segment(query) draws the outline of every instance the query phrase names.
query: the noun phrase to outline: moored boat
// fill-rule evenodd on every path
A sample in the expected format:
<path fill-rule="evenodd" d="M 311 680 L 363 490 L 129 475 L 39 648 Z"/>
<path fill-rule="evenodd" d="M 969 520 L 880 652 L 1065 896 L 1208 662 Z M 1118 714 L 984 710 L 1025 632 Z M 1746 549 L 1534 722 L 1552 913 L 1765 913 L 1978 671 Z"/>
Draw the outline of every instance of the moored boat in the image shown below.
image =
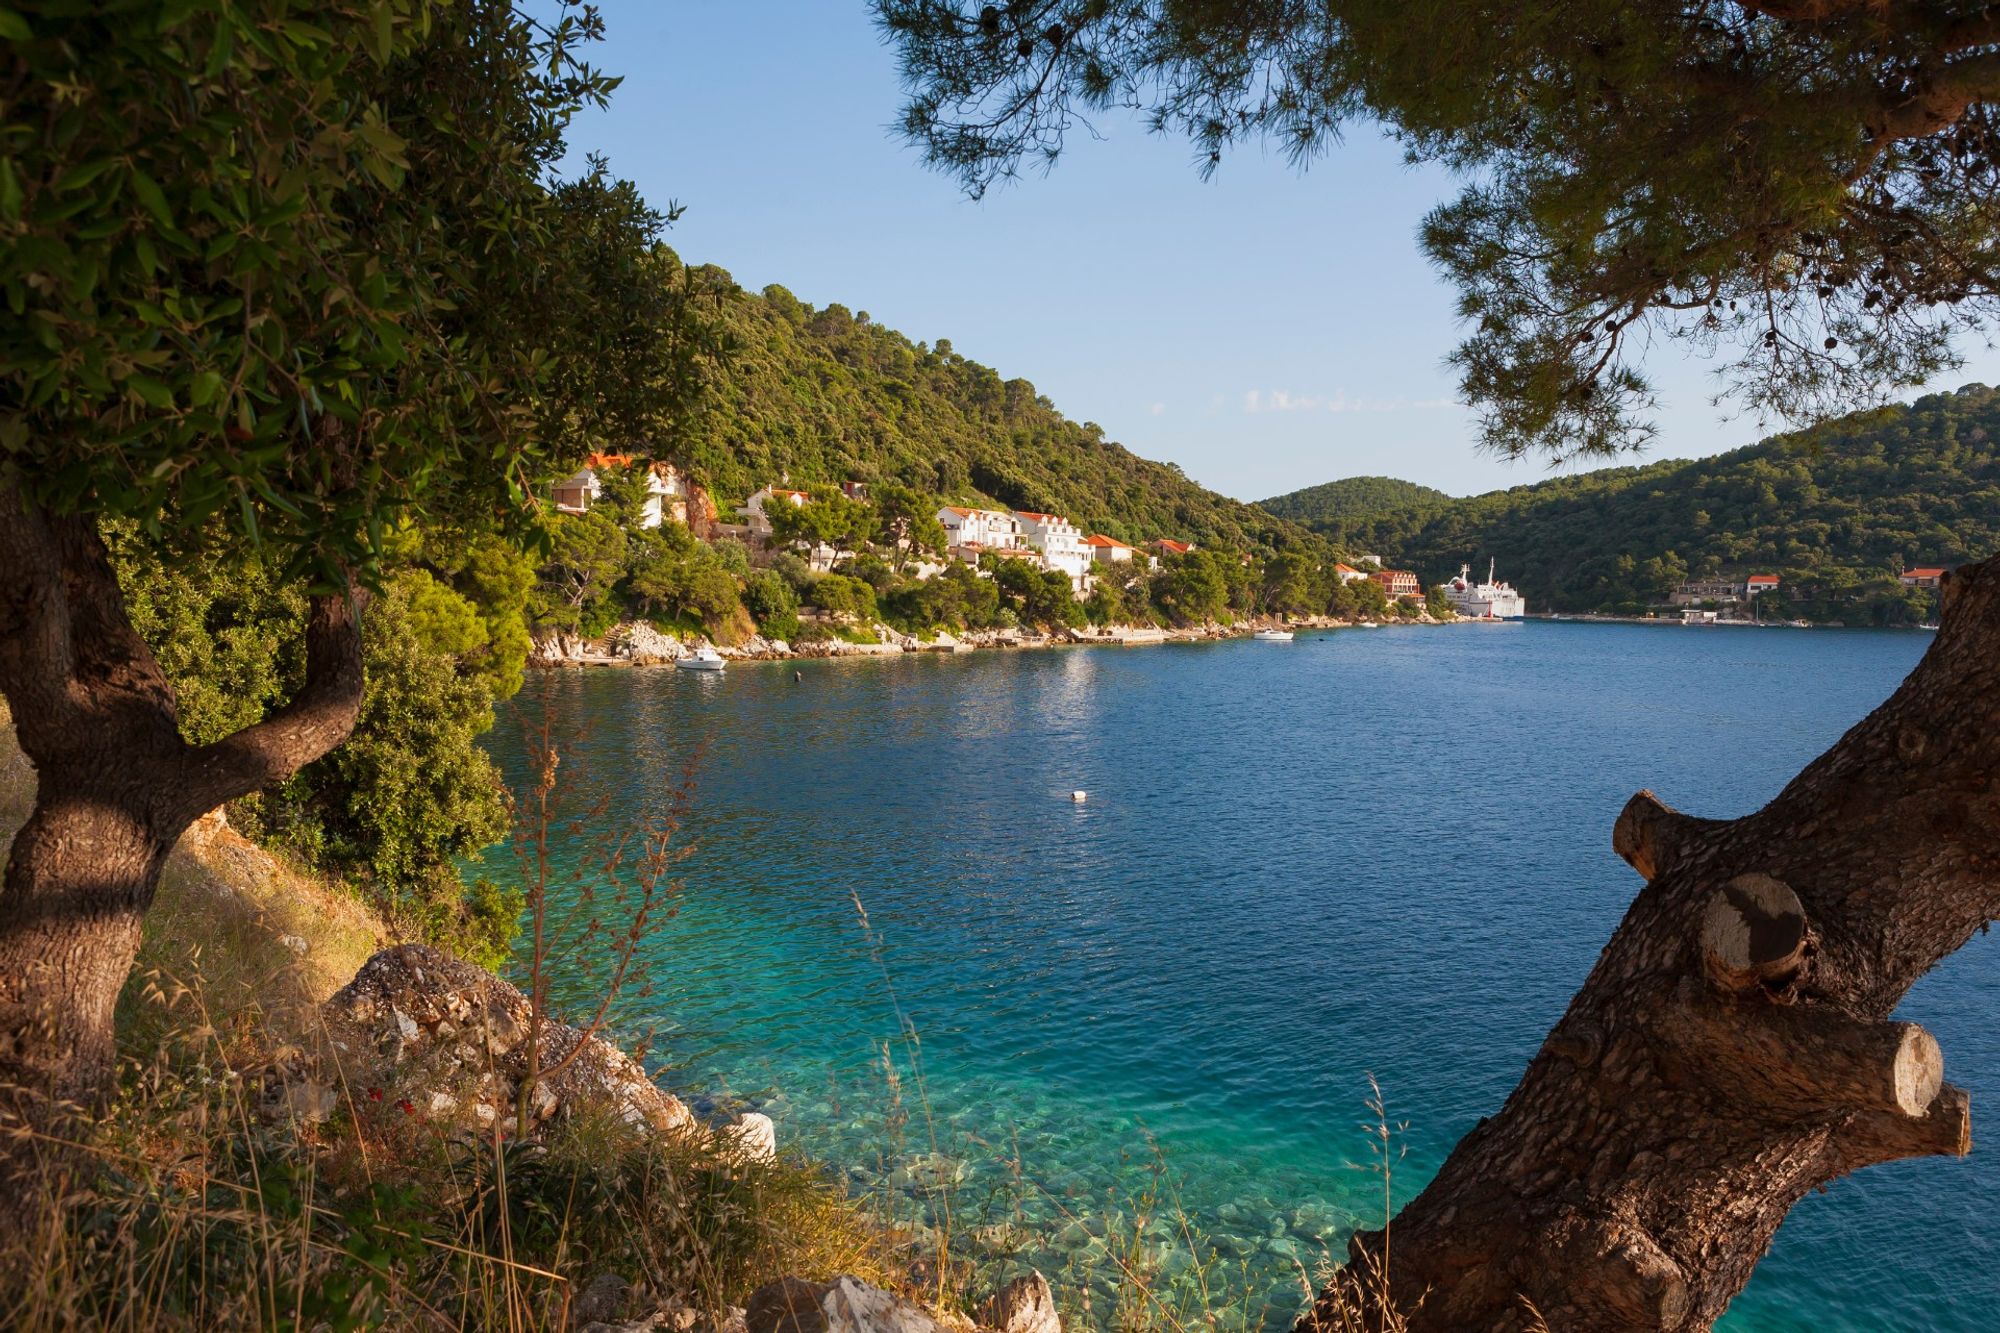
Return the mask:
<path fill-rule="evenodd" d="M 726 660 L 711 646 L 704 645 L 694 650 L 690 655 L 681 658 L 676 661 L 677 668 L 685 670 L 719 672 L 726 668 Z"/>
<path fill-rule="evenodd" d="M 1264 642 L 1294 642 L 1295 634 L 1293 630 L 1278 628 L 1268 628 L 1255 631 L 1252 636 L 1253 640 Z"/>
<path fill-rule="evenodd" d="M 1445 596 L 1460 617 L 1475 619 L 1521 619 L 1525 613 L 1525 601 L 1510 584 L 1496 581 L 1494 574 L 1494 562 L 1490 559 L 1488 580 L 1477 584 L 1471 578 L 1469 565 L 1462 564 L 1459 574 L 1442 585 Z"/>

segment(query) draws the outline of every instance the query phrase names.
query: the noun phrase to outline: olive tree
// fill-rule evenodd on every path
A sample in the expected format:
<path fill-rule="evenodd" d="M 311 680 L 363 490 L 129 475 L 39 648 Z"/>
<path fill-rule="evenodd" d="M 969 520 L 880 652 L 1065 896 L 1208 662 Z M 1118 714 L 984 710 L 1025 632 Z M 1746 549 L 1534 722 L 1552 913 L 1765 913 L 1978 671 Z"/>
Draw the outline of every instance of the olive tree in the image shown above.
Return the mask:
<path fill-rule="evenodd" d="M 403 522 L 520 535 L 531 525 L 534 487 L 593 441 L 659 438 L 687 394 L 702 328 L 672 283 L 661 215 L 593 164 L 580 177 L 557 178 L 571 115 L 603 100 L 614 84 L 581 58 L 602 27 L 588 6 L 533 20 L 504 0 L 14 0 L 0 15 L 0 296 L 0 686 L 39 782 L 35 809 L 12 843 L 0 892 L 0 1109 L 20 1127 L 43 1130 L 102 1098 L 112 1067 L 112 1013 L 165 857 L 195 816 L 289 775 L 347 737 L 363 703 L 359 624 L 386 534 Z M 307 597 L 304 684 L 270 715 L 200 745 L 184 740 L 172 687 L 129 618 L 100 533 L 115 520 L 157 535 L 220 527 Z M 21 1200 L 35 1136 L 0 1136 L 0 1199 Z"/>

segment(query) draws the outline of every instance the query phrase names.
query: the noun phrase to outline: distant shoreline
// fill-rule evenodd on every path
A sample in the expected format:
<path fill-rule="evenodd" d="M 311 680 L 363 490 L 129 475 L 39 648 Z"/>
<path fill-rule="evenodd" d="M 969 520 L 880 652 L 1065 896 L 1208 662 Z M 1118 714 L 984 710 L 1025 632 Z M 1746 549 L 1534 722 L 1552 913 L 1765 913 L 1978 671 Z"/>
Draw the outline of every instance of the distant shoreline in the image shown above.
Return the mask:
<path fill-rule="evenodd" d="M 1853 626 L 1831 621 L 1796 624 L 1790 621 L 1772 620 L 1758 621 L 1735 619 L 1722 619 L 1706 622 L 1688 622 L 1673 618 L 1595 613 L 1567 613 L 1544 612 L 1527 614 L 1524 619 L 1547 623 L 1627 624 L 1681 628 L 1735 628 L 1841 630 L 1846 629 L 1875 629 L 1924 633 L 1935 632 L 1936 627 L 1915 625 Z"/>
<path fill-rule="evenodd" d="M 707 645 L 728 661 L 779 661 L 908 656 L 927 653 L 952 655 L 977 651 L 1016 650 L 1087 646 L 1124 647 L 1248 638 L 1262 629 L 1285 628 L 1298 632 L 1362 629 L 1368 622 L 1322 617 L 1311 617 L 1282 623 L 1267 617 L 1235 624 L 1169 628 L 1120 626 L 1098 634 L 1070 630 L 1047 635 L 1018 629 L 973 631 L 961 636 L 942 633 L 927 642 L 880 625 L 874 627 L 879 643 L 855 643 L 838 639 L 799 644 L 756 638 L 735 648 L 716 645 L 704 638 L 684 642 L 629 623 L 616 626 L 598 641 L 539 641 L 527 665 L 543 669 L 667 666 Z M 1373 622 L 1377 628 L 1509 623 L 1469 618 L 1439 620 L 1427 616 L 1410 619 L 1394 618 Z"/>

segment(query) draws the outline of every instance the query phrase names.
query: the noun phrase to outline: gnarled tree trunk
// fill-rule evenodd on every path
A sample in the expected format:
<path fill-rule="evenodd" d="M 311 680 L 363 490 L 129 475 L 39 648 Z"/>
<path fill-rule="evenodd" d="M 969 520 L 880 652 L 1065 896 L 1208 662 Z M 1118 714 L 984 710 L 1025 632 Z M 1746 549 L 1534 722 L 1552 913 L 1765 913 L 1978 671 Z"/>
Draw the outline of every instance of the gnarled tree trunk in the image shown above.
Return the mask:
<path fill-rule="evenodd" d="M 1461 1140 L 1433 1181 L 1383 1231 L 1355 1238 L 1349 1270 L 1372 1271 L 1386 1250 L 1389 1285 L 1414 1330 L 1527 1329 L 1537 1309 L 1553 1330 L 1702 1330 L 1742 1288 L 1788 1210 L 1808 1191 L 1850 1171 L 1899 1158 L 1970 1151 L 1968 1097 L 1942 1080 L 1942 1053 L 1927 1032 L 1888 1017 L 1911 984 L 2000 913 L 2000 559 L 1949 576 L 1937 641 L 1897 692 L 1757 812 L 1732 821 L 1688 818 L 1641 791 L 1616 821 L 1613 846 L 1648 881 L 1503 1109 Z M 1330 1292 L 1299 1328 L 1338 1329 Z"/>
<path fill-rule="evenodd" d="M 138 947 L 140 923 L 154 895 L 161 867 L 183 830 L 203 812 L 286 776 L 344 740 L 359 713 L 362 680 L 356 607 L 350 596 L 315 596 L 307 629 L 308 680 L 296 699 L 264 721 L 209 746 L 189 746 L 179 735 L 173 690 L 131 623 L 105 549 L 90 518 L 49 514 L 0 483 L 0 689 L 8 700 L 21 746 L 37 769 L 35 810 L 14 839 L 0 886 L 0 1224 L 20 1221 L 36 1196 L 30 1174 L 66 1160 L 75 1115 L 93 1110 L 108 1087 L 113 1057 L 113 1008 Z"/>

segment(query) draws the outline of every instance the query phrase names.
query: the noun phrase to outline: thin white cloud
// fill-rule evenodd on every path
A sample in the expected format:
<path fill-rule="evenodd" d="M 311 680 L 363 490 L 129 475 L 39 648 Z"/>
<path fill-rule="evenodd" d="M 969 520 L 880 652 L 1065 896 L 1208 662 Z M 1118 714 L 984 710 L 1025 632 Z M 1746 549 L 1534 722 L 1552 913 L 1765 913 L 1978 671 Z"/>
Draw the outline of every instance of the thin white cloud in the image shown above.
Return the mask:
<path fill-rule="evenodd" d="M 1154 402 L 1149 409 L 1150 414 L 1157 417 L 1163 415 L 1165 411 L 1165 404 L 1160 402 Z"/>
<path fill-rule="evenodd" d="M 1242 406 L 1245 413 L 1320 411 L 1339 414 L 1352 413 L 1380 413 L 1410 410 L 1458 410 L 1461 405 L 1450 399 L 1425 399 L 1358 397 L 1349 395 L 1345 389 L 1338 389 L 1330 396 L 1294 394 L 1284 390 L 1262 391 L 1253 389 L 1245 393 Z"/>

